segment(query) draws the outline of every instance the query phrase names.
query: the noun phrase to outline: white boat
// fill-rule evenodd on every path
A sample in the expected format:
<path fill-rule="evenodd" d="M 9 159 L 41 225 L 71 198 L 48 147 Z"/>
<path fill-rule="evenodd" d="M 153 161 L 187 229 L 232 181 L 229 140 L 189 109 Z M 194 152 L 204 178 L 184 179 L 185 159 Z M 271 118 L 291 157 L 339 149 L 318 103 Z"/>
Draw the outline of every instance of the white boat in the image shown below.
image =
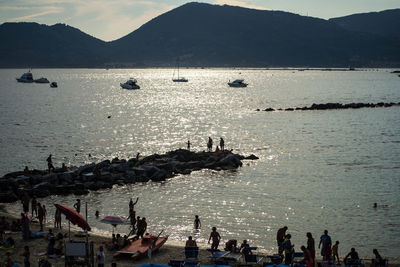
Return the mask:
<path fill-rule="evenodd" d="M 49 80 L 46 78 L 42 77 L 33 81 L 36 83 L 49 83 Z"/>
<path fill-rule="evenodd" d="M 140 89 L 140 87 L 141 86 L 137 85 L 137 80 L 133 78 L 130 79 L 124 83 L 120 83 L 120 86 L 125 89 Z"/>
<path fill-rule="evenodd" d="M 188 79 L 187 79 L 183 77 L 179 77 L 179 58 L 177 61 L 177 78 L 174 78 L 175 70 L 174 72 L 172 81 L 175 82 L 188 82 Z"/>
<path fill-rule="evenodd" d="M 57 88 L 58 86 L 57 82 L 52 82 L 50 85 L 51 88 Z"/>
<path fill-rule="evenodd" d="M 244 80 L 242 79 L 238 79 L 232 82 L 228 82 L 228 85 L 231 87 L 247 87 L 248 84 L 243 82 Z"/>
<path fill-rule="evenodd" d="M 33 76 L 31 72 L 26 72 L 28 73 L 24 73 L 20 78 L 16 78 L 16 79 L 18 82 L 27 83 L 31 83 L 35 80 L 33 80 Z"/>

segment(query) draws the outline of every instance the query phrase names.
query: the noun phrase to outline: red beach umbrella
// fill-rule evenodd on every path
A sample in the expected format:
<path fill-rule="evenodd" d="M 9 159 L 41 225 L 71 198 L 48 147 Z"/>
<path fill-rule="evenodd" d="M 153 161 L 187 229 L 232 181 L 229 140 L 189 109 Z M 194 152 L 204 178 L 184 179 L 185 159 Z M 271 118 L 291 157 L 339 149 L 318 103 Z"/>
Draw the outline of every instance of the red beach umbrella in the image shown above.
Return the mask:
<path fill-rule="evenodd" d="M 84 230 L 90 231 L 91 229 L 86 220 L 77 212 L 74 209 L 67 206 L 58 204 L 54 204 L 57 209 L 66 216 L 67 220 L 69 220 L 72 224 L 77 225 Z"/>

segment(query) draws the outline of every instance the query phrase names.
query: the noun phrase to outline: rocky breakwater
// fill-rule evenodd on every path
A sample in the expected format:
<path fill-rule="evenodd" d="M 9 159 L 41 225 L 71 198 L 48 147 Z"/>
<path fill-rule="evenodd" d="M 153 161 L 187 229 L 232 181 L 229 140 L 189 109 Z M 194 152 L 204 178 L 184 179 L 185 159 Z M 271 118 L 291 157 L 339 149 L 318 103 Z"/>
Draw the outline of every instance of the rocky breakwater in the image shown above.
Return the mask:
<path fill-rule="evenodd" d="M 315 103 L 308 107 L 307 106 L 303 107 L 294 107 L 296 108 L 291 107 L 283 109 L 282 108 L 276 109 L 270 107 L 263 110 L 258 109 L 255 111 L 265 111 L 269 112 L 276 111 L 285 111 L 304 110 L 302 111 L 311 110 L 322 110 L 343 109 L 351 109 L 368 108 L 389 107 L 396 106 L 400 106 L 400 102 L 396 103 L 392 102 L 388 103 L 380 102 L 378 103 L 348 103 L 350 104 L 335 103 L 315 104 Z"/>
<path fill-rule="evenodd" d="M 234 170 L 242 166 L 242 160 L 254 160 L 258 159 L 254 154 L 247 157 L 227 151 L 211 152 L 194 152 L 181 149 L 162 154 L 163 155 L 155 154 L 141 158 L 137 157 L 128 160 L 115 158 L 111 160 L 105 160 L 101 162 L 88 164 L 80 167 L 70 167 L 67 169 L 57 169 L 50 173 L 41 170 L 25 171 L 20 171 L 9 173 L 0 178 L 0 203 L 7 203 L 14 202 L 22 198 L 26 193 L 30 196 L 45 197 L 51 195 L 65 195 L 72 194 L 81 195 L 86 194 L 91 190 L 97 190 L 107 188 L 111 188 L 115 184 L 120 185 L 151 181 L 160 182 L 180 174 L 189 174 L 193 171 L 204 169 L 221 170 Z"/>

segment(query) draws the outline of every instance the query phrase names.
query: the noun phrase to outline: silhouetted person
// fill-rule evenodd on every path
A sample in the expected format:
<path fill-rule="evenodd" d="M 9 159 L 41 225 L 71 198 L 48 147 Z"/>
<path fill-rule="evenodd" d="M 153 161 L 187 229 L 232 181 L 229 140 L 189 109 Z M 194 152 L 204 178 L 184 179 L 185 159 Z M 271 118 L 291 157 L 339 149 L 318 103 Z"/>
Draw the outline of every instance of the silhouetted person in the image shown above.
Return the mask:
<path fill-rule="evenodd" d="M 195 229 L 200 229 L 201 227 L 201 223 L 198 215 L 195 215 L 194 226 Z"/>
<path fill-rule="evenodd" d="M 293 247 L 294 247 L 291 242 L 291 235 L 289 234 L 288 233 L 285 237 L 284 241 L 282 244 L 282 245 L 284 249 L 285 255 L 284 260 L 285 258 L 285 265 L 291 265 L 292 261 L 292 256 L 294 251 Z"/>
<path fill-rule="evenodd" d="M 31 203 L 31 208 L 32 210 L 31 215 L 33 219 L 33 215 L 34 216 L 38 217 L 37 202 L 37 201 L 35 194 L 32 198 Z"/>
<path fill-rule="evenodd" d="M 371 262 L 371 267 L 385 266 L 385 262 L 384 260 L 379 253 L 377 249 L 373 249 L 373 253 L 375 257 L 375 259 L 372 259 Z"/>
<path fill-rule="evenodd" d="M 313 262 L 315 262 L 315 241 L 310 232 L 309 232 L 306 234 L 307 238 L 307 248 L 310 253 L 310 255 L 312 259 Z"/>
<path fill-rule="evenodd" d="M 332 242 L 327 230 L 325 230 L 323 235 L 320 238 L 320 240 L 318 248 L 320 248 L 322 243 L 321 254 L 322 257 L 323 255 L 323 260 L 327 260 L 330 258 L 331 252 L 331 248 Z"/>
<path fill-rule="evenodd" d="M 285 239 L 286 233 L 286 232 L 288 228 L 289 227 L 285 226 L 279 229 L 278 229 L 276 238 L 278 247 L 278 254 L 281 255 L 283 254 L 283 246 L 282 246 Z"/>
<path fill-rule="evenodd" d="M 52 154 L 50 154 L 47 159 L 46 162 L 47 160 L 48 166 L 48 172 L 50 173 L 52 169 L 54 171 L 55 169 L 52 162 Z"/>
<path fill-rule="evenodd" d="M 220 141 L 220 148 L 223 152 L 224 150 L 224 140 L 221 136 Z"/>
<path fill-rule="evenodd" d="M 190 148 L 191 144 L 189 139 L 187 142 L 187 150 L 191 151 L 190 150 Z"/>
<path fill-rule="evenodd" d="M 80 213 L 81 204 L 80 199 L 75 200 L 78 201 L 73 205 L 75 206 L 73 206 L 78 213 Z"/>
<path fill-rule="evenodd" d="M 45 213 L 44 215 L 44 210 L 40 203 L 37 203 L 38 211 L 38 217 L 40 225 L 40 231 L 43 231 L 43 224 Z"/>
<path fill-rule="evenodd" d="M 356 261 L 360 259 L 359 258 L 358 254 L 355 250 L 355 248 L 351 248 L 351 250 L 346 256 L 344 259 L 345 266 L 346 265 L 348 265 L 348 262 L 352 261 Z M 348 259 L 349 258 L 351 259 Z"/>
<path fill-rule="evenodd" d="M 208 140 L 207 147 L 209 152 L 211 152 L 212 151 L 213 141 L 211 137 L 209 137 Z"/>
<path fill-rule="evenodd" d="M 186 242 L 185 247 L 197 247 L 197 245 L 196 241 L 192 239 L 192 236 L 189 236 L 187 241 Z"/>
<path fill-rule="evenodd" d="M 337 263 L 340 264 L 340 259 L 338 254 L 339 246 L 339 241 L 337 241 L 336 240 L 335 245 L 332 246 L 332 255 L 334 260 L 337 260 Z"/>
<path fill-rule="evenodd" d="M 313 261 L 311 257 L 310 251 L 304 246 L 301 246 L 301 249 L 304 255 L 304 257 L 302 261 L 301 262 L 307 266 L 305 267 L 313 267 Z"/>
<path fill-rule="evenodd" d="M 208 243 L 209 245 L 211 238 L 212 240 L 211 249 L 213 250 L 217 250 L 218 248 L 221 237 L 219 233 L 216 231 L 216 227 L 212 227 L 212 232 L 210 234 L 209 241 L 208 239 Z"/>
<path fill-rule="evenodd" d="M 134 210 L 134 208 L 138 201 L 139 197 L 138 196 L 135 202 L 132 201 L 132 197 L 130 200 L 129 205 L 129 210 Z"/>

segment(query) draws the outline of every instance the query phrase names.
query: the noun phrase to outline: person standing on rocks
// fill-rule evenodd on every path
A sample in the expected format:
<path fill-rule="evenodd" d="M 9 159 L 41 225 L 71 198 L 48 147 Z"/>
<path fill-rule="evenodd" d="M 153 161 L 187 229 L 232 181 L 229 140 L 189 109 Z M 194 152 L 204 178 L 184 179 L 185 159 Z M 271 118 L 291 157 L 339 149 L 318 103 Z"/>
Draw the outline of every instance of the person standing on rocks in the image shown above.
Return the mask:
<path fill-rule="evenodd" d="M 224 150 L 224 140 L 221 136 L 220 141 L 220 148 L 223 152 Z"/>
<path fill-rule="evenodd" d="M 75 200 L 78 201 L 73 205 L 75 206 L 73 206 L 78 213 L 80 213 L 80 209 L 81 205 L 80 199 Z"/>
<path fill-rule="evenodd" d="M 209 152 L 211 152 L 212 151 L 213 141 L 211 137 L 209 137 L 208 140 L 207 147 Z"/>
<path fill-rule="evenodd" d="M 50 173 L 52 169 L 54 171 L 55 169 L 52 162 L 52 154 L 50 154 L 46 161 L 47 161 L 48 165 L 48 172 Z"/>
<path fill-rule="evenodd" d="M 191 144 L 189 139 L 187 142 L 187 150 L 191 151 L 190 150 L 190 148 Z"/>

